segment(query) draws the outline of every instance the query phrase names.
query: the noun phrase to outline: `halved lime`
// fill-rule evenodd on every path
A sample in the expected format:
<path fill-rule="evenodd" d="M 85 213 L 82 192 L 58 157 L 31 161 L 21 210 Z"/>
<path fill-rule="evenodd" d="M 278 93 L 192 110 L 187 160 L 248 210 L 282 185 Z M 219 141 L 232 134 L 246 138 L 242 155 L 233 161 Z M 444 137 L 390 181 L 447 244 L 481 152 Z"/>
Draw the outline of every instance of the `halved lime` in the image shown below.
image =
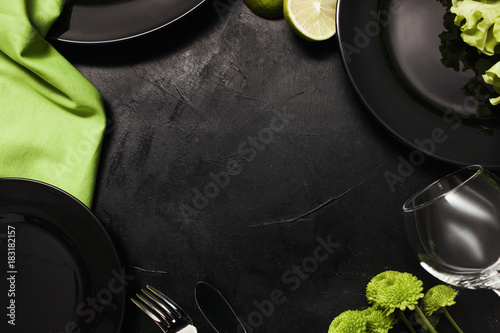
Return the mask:
<path fill-rule="evenodd" d="M 336 10 L 337 0 L 284 0 L 283 8 L 285 19 L 295 32 L 300 36 L 308 40 L 315 41 L 320 41 L 325 40 L 336 34 Z"/>

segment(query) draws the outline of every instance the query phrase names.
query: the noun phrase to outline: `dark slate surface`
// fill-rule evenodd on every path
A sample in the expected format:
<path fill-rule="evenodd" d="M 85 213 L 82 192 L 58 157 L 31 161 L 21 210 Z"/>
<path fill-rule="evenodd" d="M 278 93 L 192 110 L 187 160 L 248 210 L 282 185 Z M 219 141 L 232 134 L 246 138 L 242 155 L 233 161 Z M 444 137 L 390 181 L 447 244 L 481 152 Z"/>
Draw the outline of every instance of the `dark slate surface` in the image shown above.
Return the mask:
<path fill-rule="evenodd" d="M 406 169 L 401 166 L 411 151 L 391 136 L 364 108 L 346 76 L 336 38 L 320 43 L 308 43 L 295 36 L 284 20 L 264 20 L 252 14 L 240 0 L 217 12 L 212 2 L 206 4 L 177 24 L 141 39 L 110 46 L 57 45 L 58 49 L 99 89 L 105 101 L 109 124 L 105 138 L 93 210 L 111 235 L 130 280 L 126 290 L 131 296 L 147 283 L 164 291 L 190 313 L 202 333 L 213 331 L 196 307 L 193 295 L 196 281 L 203 280 L 219 288 L 242 318 L 250 325 L 249 332 L 326 332 L 332 319 L 342 311 L 367 307 L 363 290 L 371 277 L 387 269 L 411 272 L 421 278 L 427 288 L 438 282 L 419 266 L 407 243 L 401 213 L 402 202 L 417 190 L 458 167 L 427 158 L 423 165 Z M 493 292 L 463 290 L 459 295 L 457 305 L 450 309 L 465 332 L 499 332 L 500 303 Z M 160 332 L 153 322 L 128 301 L 122 332 Z M 315 250 L 324 243 L 331 243 L 330 252 Z M 402 177 L 391 185 L 387 178 L 389 173 Z M 269 305 L 277 291 L 283 293 L 277 304 Z M 440 332 L 453 332 L 443 321 Z M 403 325 L 394 332 L 405 332 Z"/>

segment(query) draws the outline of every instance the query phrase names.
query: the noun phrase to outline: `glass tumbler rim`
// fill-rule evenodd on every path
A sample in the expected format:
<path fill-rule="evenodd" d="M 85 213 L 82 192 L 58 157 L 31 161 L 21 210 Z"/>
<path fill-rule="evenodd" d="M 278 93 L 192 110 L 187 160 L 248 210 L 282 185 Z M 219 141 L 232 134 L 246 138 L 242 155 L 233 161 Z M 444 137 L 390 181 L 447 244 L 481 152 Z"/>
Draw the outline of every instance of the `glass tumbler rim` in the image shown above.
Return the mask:
<path fill-rule="evenodd" d="M 408 213 L 416 211 L 420 209 L 428 206 L 439 200 L 443 197 L 450 194 L 456 191 L 472 180 L 476 178 L 485 168 L 481 165 L 469 165 L 446 175 L 433 182 L 422 189 L 418 191 L 407 200 L 403 205 L 403 212 Z M 414 204 L 410 206 L 410 203 L 414 202 L 414 200 L 422 194 L 427 191 L 438 183 L 448 178 L 453 176 L 466 170 L 470 170 L 475 169 L 476 171 L 464 181 L 452 189 L 433 198 L 423 203 L 416 205 Z"/>

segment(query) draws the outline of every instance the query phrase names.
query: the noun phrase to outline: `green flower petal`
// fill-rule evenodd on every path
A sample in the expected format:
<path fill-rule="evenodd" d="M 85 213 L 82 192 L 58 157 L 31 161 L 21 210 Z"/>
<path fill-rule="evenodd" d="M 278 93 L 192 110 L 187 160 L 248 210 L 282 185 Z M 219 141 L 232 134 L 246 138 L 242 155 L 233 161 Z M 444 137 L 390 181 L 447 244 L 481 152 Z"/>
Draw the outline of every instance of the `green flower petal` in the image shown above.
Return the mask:
<path fill-rule="evenodd" d="M 331 323 L 329 328 L 328 333 L 367 333 L 366 327 L 367 323 L 366 319 L 364 315 L 361 311 L 353 310 L 349 310 L 342 313 L 335 318 Z"/>
<path fill-rule="evenodd" d="M 443 307 L 454 305 L 455 303 L 454 299 L 459 292 L 450 287 L 445 285 L 438 285 L 428 290 L 422 301 L 422 306 L 427 315 L 431 316 L 434 312 Z"/>

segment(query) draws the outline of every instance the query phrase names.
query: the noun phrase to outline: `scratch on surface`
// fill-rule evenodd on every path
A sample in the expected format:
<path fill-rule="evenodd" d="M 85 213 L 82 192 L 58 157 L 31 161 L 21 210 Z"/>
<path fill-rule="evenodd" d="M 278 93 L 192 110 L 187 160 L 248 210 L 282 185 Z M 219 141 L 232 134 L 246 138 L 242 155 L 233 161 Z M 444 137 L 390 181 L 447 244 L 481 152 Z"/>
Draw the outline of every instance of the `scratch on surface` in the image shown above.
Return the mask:
<path fill-rule="evenodd" d="M 185 134 L 184 138 L 186 138 L 197 129 L 200 123 L 199 121 L 190 131 Z"/>
<path fill-rule="evenodd" d="M 220 76 L 221 76 L 223 80 L 226 87 L 233 90 L 239 94 L 243 93 L 243 92 L 248 86 L 247 78 L 243 73 L 240 68 L 235 65 L 234 63 L 230 63 L 227 67 L 227 69 L 222 72 Z M 229 72 L 230 68 L 238 74 L 236 75 L 231 75 Z"/>
<path fill-rule="evenodd" d="M 228 19 L 223 20 L 225 24 L 223 25 L 222 30 L 219 34 L 219 36 L 223 36 L 223 35 L 227 29 L 229 25 L 230 19 L 233 15 L 232 11 L 229 11 L 230 14 Z M 220 16 L 219 17 L 222 21 L 222 17 Z"/>
<path fill-rule="evenodd" d="M 147 77 L 143 75 L 139 74 L 139 73 L 136 68 L 132 65 L 128 66 L 133 70 L 136 75 L 150 84 L 155 87 L 161 90 L 167 94 L 168 95 L 175 98 L 175 96 L 171 93 L 168 91 L 154 80 Z"/>
<path fill-rule="evenodd" d="M 172 127 L 176 128 L 182 132 L 185 133 L 185 137 L 186 137 L 190 134 L 191 130 L 190 132 L 186 132 L 183 128 L 172 122 L 170 127 Z"/>
<path fill-rule="evenodd" d="M 182 222 L 179 226 L 175 235 L 174 241 L 174 245 L 178 245 L 176 244 L 177 242 L 177 240 L 181 230 L 184 224 Z"/>
<path fill-rule="evenodd" d="M 186 103 L 200 119 L 203 119 L 191 103 L 185 97 L 175 85 L 173 85 L 175 89 L 181 98 L 179 99 L 155 81 L 151 79 L 140 74 L 133 65 L 128 66 L 133 70 L 136 75 L 158 89 L 159 89 L 169 96 L 174 98 L 178 100 L 178 104 L 173 113 L 174 116 L 178 115 L 179 103 Z M 197 128 L 200 122 L 199 120 L 192 130 L 187 131 L 180 126 L 178 126 L 175 122 L 171 122 L 172 127 L 176 128 L 185 134 L 185 138 L 186 137 L 191 134 L 192 131 Z"/>
<path fill-rule="evenodd" d="M 244 95 L 240 93 L 237 93 L 236 96 L 242 97 L 246 99 L 254 100 L 260 102 L 264 104 L 268 104 L 267 102 L 262 100 L 255 97 Z"/>
<path fill-rule="evenodd" d="M 267 226 L 271 225 L 287 223 L 292 223 L 301 220 L 306 217 L 318 211 L 327 206 L 340 199 L 350 192 L 364 183 L 364 181 L 350 188 L 339 195 L 329 199 L 316 207 L 296 217 L 284 220 L 277 221 L 265 222 L 258 224 L 248 226 L 248 228 L 255 227 Z"/>
<path fill-rule="evenodd" d="M 204 162 L 219 166 L 223 167 L 225 168 L 226 166 L 227 165 L 222 162 L 216 161 L 208 159 L 202 159 L 204 158 L 200 159 Z"/>
<path fill-rule="evenodd" d="M 164 274 L 168 274 L 170 273 L 166 271 L 152 270 L 146 269 L 135 266 L 126 266 L 126 268 L 130 268 L 130 269 L 144 272 L 153 273 Z"/>
<path fill-rule="evenodd" d="M 172 85 L 177 92 L 180 97 L 178 100 L 179 103 L 184 103 L 190 107 L 192 111 L 198 118 L 195 125 L 189 130 L 187 131 L 181 129 L 181 130 L 185 135 L 184 134 L 185 139 L 187 137 L 196 130 L 204 118 L 200 115 L 200 113 L 195 107 L 191 101 L 187 99 L 181 91 L 174 85 Z M 177 105 L 173 115 L 177 115 L 178 114 L 179 104 Z M 180 129 L 179 127 L 174 124 L 174 126 Z"/>
<path fill-rule="evenodd" d="M 182 92 L 173 84 L 172 85 L 182 99 L 182 101 L 186 103 L 189 107 L 190 106 L 194 113 L 201 119 L 203 119 L 203 118 L 198 112 L 198 111 L 190 100 L 186 98 Z"/>
<path fill-rule="evenodd" d="M 253 100 L 266 104 L 268 104 L 268 102 L 262 100 L 255 97 L 250 96 L 239 93 L 238 96 L 248 99 Z M 283 100 L 282 104 L 284 105 L 285 104 L 292 99 L 296 97 L 305 93 L 304 91 L 303 91 L 290 96 L 284 100 Z"/>
<path fill-rule="evenodd" d="M 287 98 L 283 101 L 283 104 L 286 104 L 287 102 L 295 97 L 296 97 L 305 93 L 304 91 L 297 93 Z"/>

